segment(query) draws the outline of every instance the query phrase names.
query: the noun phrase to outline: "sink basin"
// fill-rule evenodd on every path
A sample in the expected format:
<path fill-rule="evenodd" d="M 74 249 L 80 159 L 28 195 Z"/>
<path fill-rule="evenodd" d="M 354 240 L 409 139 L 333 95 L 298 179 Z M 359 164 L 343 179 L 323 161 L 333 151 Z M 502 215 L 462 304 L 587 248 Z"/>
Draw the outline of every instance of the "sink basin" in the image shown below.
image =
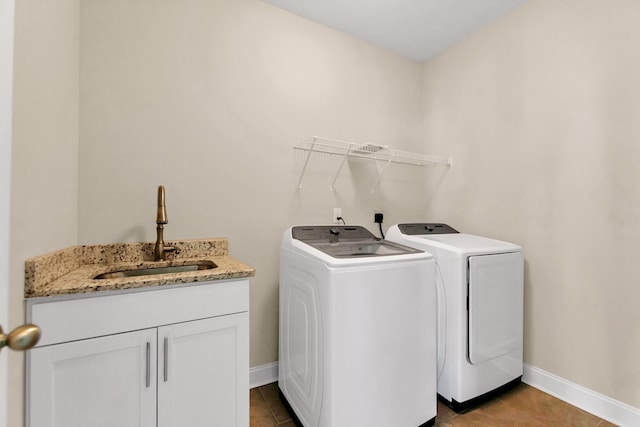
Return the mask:
<path fill-rule="evenodd" d="M 201 261 L 188 264 L 164 266 L 152 267 L 146 267 L 134 269 L 129 269 L 110 272 L 100 274 L 94 277 L 94 279 L 106 279 L 143 276 L 176 273 L 191 272 L 195 271 L 212 269 L 217 267 L 212 261 Z"/>

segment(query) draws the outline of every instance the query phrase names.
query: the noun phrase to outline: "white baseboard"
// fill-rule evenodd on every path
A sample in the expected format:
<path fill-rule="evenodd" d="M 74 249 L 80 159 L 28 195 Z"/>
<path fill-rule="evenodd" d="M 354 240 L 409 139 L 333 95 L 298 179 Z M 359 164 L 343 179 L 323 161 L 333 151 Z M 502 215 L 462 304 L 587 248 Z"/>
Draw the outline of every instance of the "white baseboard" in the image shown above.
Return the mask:
<path fill-rule="evenodd" d="M 274 362 L 267 364 L 258 366 L 250 368 L 250 388 L 255 388 L 267 384 L 275 382 L 278 380 L 278 362 Z"/>
<path fill-rule="evenodd" d="M 524 369 L 523 382 L 579 408 L 608 421 L 622 427 L 629 427 L 640 426 L 640 409 L 628 405 L 569 381 L 565 379 L 536 367 L 525 364 Z"/>

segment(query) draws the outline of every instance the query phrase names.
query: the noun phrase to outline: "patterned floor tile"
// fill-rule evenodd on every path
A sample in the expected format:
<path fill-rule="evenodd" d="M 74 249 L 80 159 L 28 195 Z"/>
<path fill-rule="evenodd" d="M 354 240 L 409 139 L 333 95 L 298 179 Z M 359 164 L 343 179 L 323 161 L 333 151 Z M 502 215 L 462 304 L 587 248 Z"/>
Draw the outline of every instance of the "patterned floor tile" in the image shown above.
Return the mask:
<path fill-rule="evenodd" d="M 522 384 L 514 389 L 464 414 L 458 414 L 439 401 L 437 409 L 436 427 L 559 427 L 616 427 L 614 425 L 566 403 L 528 385 Z M 296 427 L 280 398 L 276 382 L 251 390 L 251 427 Z"/>

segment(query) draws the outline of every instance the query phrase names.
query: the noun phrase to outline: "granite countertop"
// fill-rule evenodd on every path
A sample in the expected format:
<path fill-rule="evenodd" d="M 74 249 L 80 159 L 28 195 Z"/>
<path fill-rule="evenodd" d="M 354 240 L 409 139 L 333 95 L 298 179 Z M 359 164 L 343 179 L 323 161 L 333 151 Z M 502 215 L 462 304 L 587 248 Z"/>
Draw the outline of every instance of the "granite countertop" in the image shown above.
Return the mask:
<path fill-rule="evenodd" d="M 30 259 L 25 262 L 25 298 L 44 297 L 168 285 L 249 277 L 254 276 L 255 270 L 228 255 L 228 242 L 226 238 L 173 241 L 165 242 L 179 249 L 179 254 L 168 253 L 166 261 L 153 261 L 153 254 L 155 243 L 128 243 L 72 247 Z M 187 272 L 158 274 L 141 276 L 94 279 L 100 274 L 123 270 L 185 265 L 194 263 L 214 263 L 216 268 Z"/>

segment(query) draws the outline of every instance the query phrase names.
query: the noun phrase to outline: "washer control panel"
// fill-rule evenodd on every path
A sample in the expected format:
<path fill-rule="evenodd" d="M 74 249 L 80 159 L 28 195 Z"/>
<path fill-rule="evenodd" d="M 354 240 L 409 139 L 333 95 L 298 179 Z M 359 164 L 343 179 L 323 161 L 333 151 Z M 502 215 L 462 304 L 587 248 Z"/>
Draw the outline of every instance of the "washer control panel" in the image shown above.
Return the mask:
<path fill-rule="evenodd" d="M 440 223 L 412 223 L 408 224 L 398 224 L 398 227 L 403 234 L 408 235 L 419 235 L 442 234 L 448 234 L 459 233 L 458 231 L 446 224 Z"/>
<path fill-rule="evenodd" d="M 331 226 L 296 226 L 292 228 L 292 238 L 303 241 L 334 241 L 337 239 L 374 240 L 378 240 L 372 233 L 362 226 L 344 226 L 335 225 Z"/>

